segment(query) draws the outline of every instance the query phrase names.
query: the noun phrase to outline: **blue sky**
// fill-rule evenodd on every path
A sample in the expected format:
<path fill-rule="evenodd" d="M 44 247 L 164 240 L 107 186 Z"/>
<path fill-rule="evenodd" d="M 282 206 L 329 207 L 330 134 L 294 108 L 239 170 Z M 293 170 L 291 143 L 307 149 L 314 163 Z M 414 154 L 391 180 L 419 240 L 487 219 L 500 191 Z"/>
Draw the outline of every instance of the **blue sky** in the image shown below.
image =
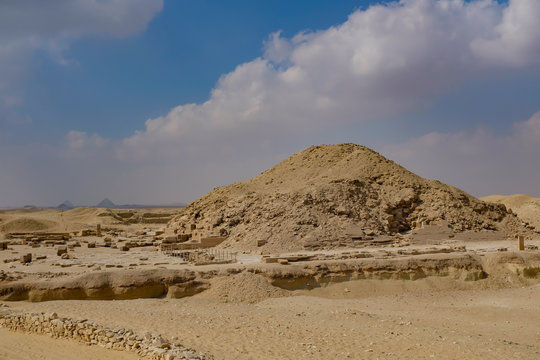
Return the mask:
<path fill-rule="evenodd" d="M 369 1 L 265 1 L 193 1 L 165 1 L 163 8 L 140 34 L 121 39 L 90 35 L 73 42 L 62 56 L 74 63 L 66 66 L 55 62 L 47 52 L 36 53 L 31 64 L 32 76 L 25 85 L 25 106 L 20 110 L 36 120 L 35 129 L 58 135 L 72 128 L 90 132 L 105 132 L 109 137 L 118 138 L 128 136 L 136 129 L 143 127 L 146 119 L 159 116 L 179 104 L 204 101 L 220 76 L 233 70 L 238 64 L 249 61 L 261 55 L 264 40 L 274 31 L 283 30 L 284 36 L 292 36 L 300 31 L 324 29 L 345 21 L 349 13 L 370 3 Z"/>
<path fill-rule="evenodd" d="M 82 1 L 52 0 L 45 6 L 37 0 L 0 3 L 0 78 L 0 206 L 54 205 L 68 199 L 77 204 L 94 204 L 106 196 L 119 203 L 163 203 L 190 201 L 215 187 L 251 177 L 293 153 L 313 144 L 353 142 L 371 147 L 425 177 L 440 179 L 478 196 L 494 193 L 529 193 L 540 197 L 540 162 L 540 71 L 540 3 L 535 0 L 488 1 L 432 0 L 373 1 L 198 1 L 140 0 Z"/>

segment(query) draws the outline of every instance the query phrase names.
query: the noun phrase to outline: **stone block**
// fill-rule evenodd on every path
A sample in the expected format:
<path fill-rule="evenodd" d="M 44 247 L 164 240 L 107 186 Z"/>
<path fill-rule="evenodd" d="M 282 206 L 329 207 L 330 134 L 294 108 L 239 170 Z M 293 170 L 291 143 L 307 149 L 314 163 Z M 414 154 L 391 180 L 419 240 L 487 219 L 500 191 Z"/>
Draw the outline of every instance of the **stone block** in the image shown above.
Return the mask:
<path fill-rule="evenodd" d="M 32 260 L 32 255 L 31 253 L 27 253 L 29 254 L 22 255 L 20 261 L 20 262 L 24 264 L 26 263 L 30 263 Z"/>
<path fill-rule="evenodd" d="M 170 235 L 172 236 L 167 236 L 163 239 L 163 243 L 165 244 L 176 243 L 178 242 L 178 236 L 174 235 Z"/>
<path fill-rule="evenodd" d="M 58 246 L 57 250 L 57 254 L 58 256 L 62 256 L 62 255 L 67 253 L 67 247 L 65 246 Z"/>

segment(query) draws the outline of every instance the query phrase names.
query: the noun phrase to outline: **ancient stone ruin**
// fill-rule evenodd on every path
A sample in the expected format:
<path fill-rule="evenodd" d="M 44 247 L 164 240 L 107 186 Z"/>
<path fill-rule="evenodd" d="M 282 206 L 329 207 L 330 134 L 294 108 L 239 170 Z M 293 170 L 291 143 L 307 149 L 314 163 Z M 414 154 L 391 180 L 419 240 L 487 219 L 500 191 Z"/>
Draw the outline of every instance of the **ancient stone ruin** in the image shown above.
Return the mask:
<path fill-rule="evenodd" d="M 212 236 L 227 238 L 220 246 L 247 249 L 260 247 L 272 251 L 330 248 L 358 245 L 373 241 L 390 241 L 388 237 L 394 237 L 430 224 L 440 224 L 453 232 L 472 231 L 501 231 L 510 237 L 518 233 L 531 234 L 530 230 L 523 227 L 520 220 L 502 204 L 486 203 L 458 189 L 435 180 L 424 179 L 366 147 L 352 144 L 314 146 L 294 155 L 252 179 L 216 189 L 195 201 L 173 218 L 167 226 L 166 235 L 178 237 L 181 241 Z"/>

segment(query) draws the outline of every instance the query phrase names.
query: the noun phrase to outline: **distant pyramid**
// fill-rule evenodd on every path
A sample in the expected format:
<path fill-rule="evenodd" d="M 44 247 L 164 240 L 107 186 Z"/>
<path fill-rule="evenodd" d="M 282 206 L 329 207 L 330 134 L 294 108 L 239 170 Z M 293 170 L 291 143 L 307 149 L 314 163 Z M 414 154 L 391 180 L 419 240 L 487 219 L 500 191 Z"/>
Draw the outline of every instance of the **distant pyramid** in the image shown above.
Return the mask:
<path fill-rule="evenodd" d="M 57 206 L 57 209 L 62 210 L 69 210 L 75 208 L 75 207 L 68 199 L 61 204 Z"/>
<path fill-rule="evenodd" d="M 115 205 L 110 199 L 106 198 L 96 205 L 96 207 L 101 208 L 112 208 L 116 207 L 116 203 Z"/>

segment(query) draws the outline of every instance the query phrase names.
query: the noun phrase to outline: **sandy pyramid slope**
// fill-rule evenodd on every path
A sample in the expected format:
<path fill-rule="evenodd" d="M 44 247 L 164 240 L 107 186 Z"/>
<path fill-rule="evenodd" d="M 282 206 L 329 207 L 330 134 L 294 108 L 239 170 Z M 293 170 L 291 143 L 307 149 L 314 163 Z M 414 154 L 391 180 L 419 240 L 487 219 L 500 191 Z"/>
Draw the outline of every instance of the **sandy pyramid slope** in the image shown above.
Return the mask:
<path fill-rule="evenodd" d="M 350 240 L 382 235 L 391 235 L 419 227 L 424 224 L 445 222 L 456 232 L 468 230 L 502 230 L 510 236 L 523 230 L 520 220 L 513 214 L 509 213 L 504 205 L 484 202 L 454 187 L 439 182 L 422 178 L 366 147 L 353 144 L 313 146 L 292 156 L 252 179 L 216 189 L 192 203 L 168 224 L 168 233 L 187 234 L 195 239 L 202 236 L 219 235 L 228 237 L 222 246 L 241 248 L 253 247 L 256 239 L 266 241 L 265 249 L 282 251 L 308 248 L 345 246 Z"/>

